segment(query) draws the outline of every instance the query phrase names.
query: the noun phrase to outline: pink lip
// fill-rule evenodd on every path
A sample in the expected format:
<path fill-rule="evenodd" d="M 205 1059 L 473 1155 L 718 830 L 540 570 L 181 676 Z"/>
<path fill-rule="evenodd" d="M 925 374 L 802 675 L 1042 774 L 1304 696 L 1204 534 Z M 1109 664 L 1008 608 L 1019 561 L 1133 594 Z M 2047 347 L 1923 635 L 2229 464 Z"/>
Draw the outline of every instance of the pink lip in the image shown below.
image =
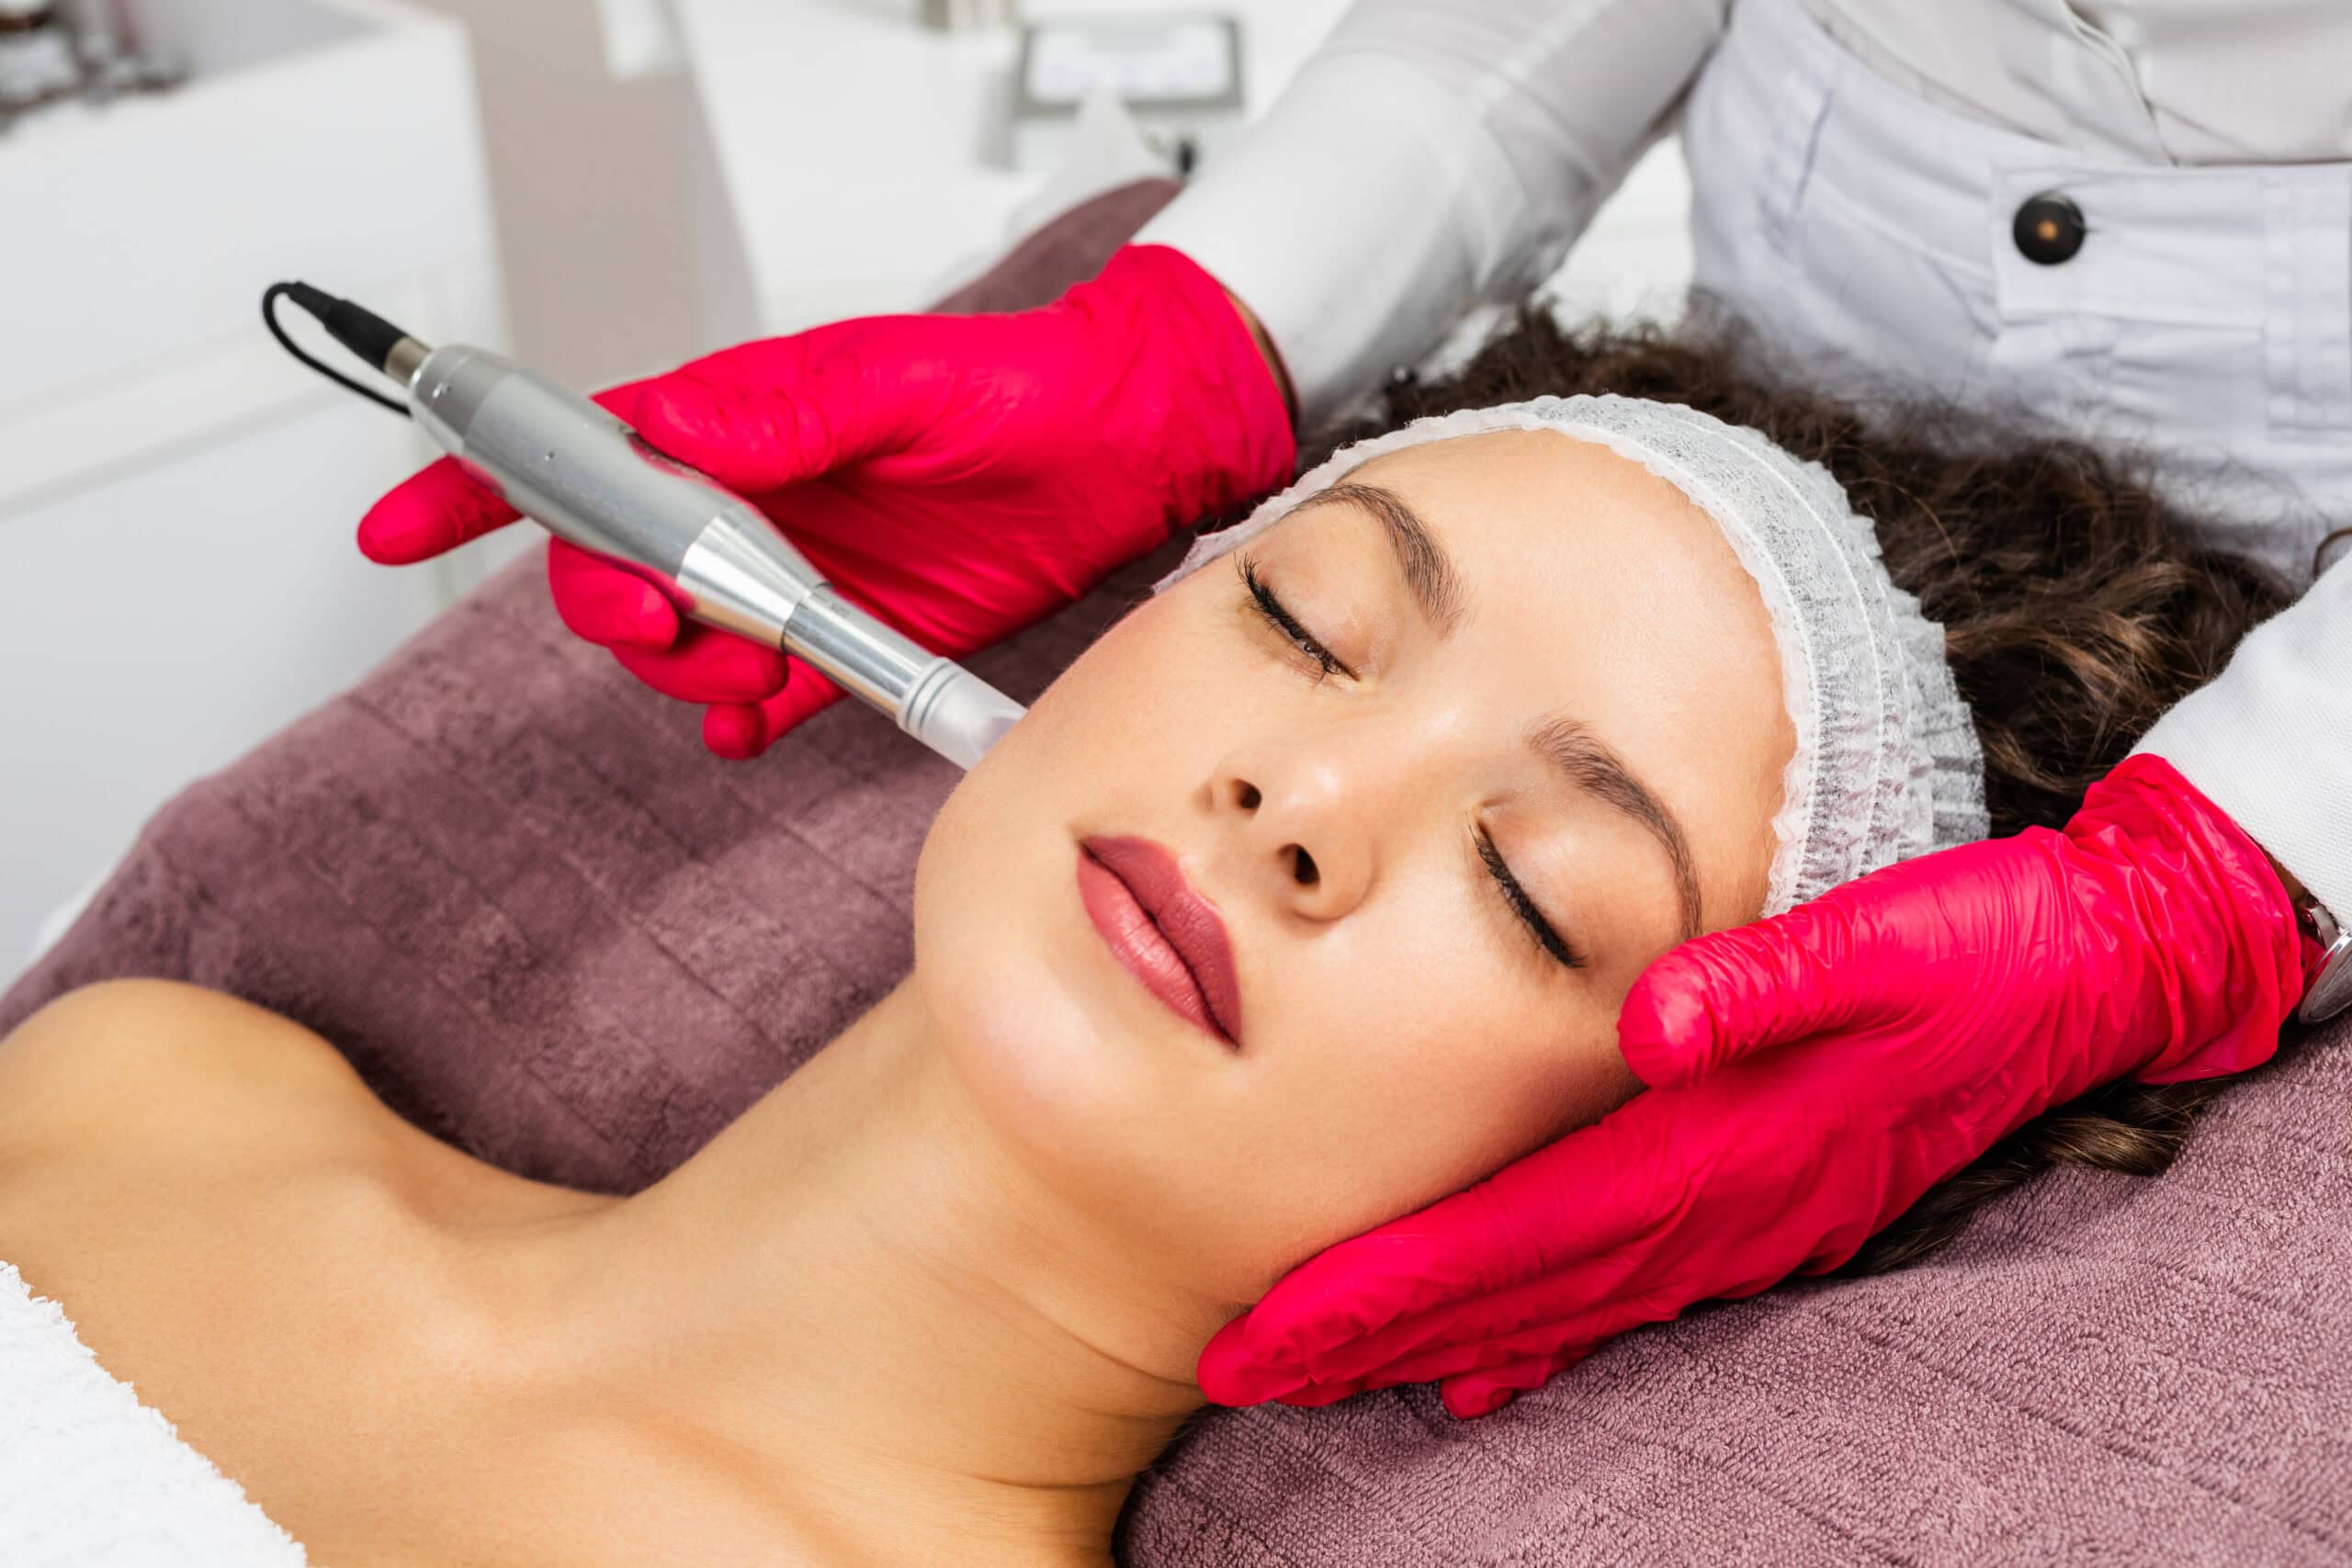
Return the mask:
<path fill-rule="evenodd" d="M 1079 888 L 1088 915 L 1115 957 L 1161 1002 L 1237 1050 L 1241 1005 L 1228 933 L 1216 908 L 1189 885 L 1173 853 L 1155 841 L 1135 837 L 1091 837 L 1081 842 L 1078 866 Z"/>

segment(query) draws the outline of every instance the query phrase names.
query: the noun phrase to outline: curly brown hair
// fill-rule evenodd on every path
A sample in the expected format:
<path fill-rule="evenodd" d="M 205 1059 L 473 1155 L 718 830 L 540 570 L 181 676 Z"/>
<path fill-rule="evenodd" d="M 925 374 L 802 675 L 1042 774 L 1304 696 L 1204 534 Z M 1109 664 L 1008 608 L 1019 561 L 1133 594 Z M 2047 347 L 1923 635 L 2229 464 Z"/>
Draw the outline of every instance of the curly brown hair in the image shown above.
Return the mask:
<path fill-rule="evenodd" d="M 1996 836 L 2064 823 L 2090 784 L 2115 765 L 2164 710 L 2219 673 L 2241 637 L 2290 599 L 2284 586 L 2256 564 L 2191 543 L 2187 518 L 2169 509 L 2129 462 L 2071 441 L 2030 438 L 1950 408 L 1888 405 L 1867 413 L 1768 372 L 1755 341 L 1733 322 L 1679 329 L 1567 328 L 1531 307 L 1456 371 L 1430 380 L 1402 375 L 1386 389 L 1382 412 L 1301 444 L 1305 467 L 1346 443 L 1422 416 L 1544 396 L 1612 392 L 1681 403 L 1761 432 L 1793 455 L 1825 464 L 1876 527 L 1888 571 L 1944 628 L 1955 684 L 1973 710 L 1984 755 L 1989 817 Z M 1875 1273 L 1919 1260 L 1954 1238 L 1984 1202 L 2058 1162 L 2153 1175 L 2177 1156 L 2195 1112 L 2230 1079 L 2167 1085 L 2114 1082 L 2025 1122 L 1872 1237 L 1838 1273 Z"/>

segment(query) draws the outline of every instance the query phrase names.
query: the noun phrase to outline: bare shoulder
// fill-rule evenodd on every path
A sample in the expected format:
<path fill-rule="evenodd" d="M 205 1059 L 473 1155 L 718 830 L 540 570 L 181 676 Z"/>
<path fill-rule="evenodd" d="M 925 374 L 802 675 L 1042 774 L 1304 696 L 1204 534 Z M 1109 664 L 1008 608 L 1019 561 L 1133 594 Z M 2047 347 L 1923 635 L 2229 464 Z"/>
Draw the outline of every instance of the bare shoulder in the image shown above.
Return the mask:
<path fill-rule="evenodd" d="M 287 1096 L 302 1099 L 313 1114 L 389 1115 L 329 1043 L 290 1021 L 227 995 L 173 980 L 130 979 L 104 982 L 66 994 L 31 1016 L 0 1044 L 0 1153 L 61 1141 L 84 1149 L 116 1134 L 154 1134 L 160 1129 L 202 1125 L 212 1129 L 285 1111 Z"/>

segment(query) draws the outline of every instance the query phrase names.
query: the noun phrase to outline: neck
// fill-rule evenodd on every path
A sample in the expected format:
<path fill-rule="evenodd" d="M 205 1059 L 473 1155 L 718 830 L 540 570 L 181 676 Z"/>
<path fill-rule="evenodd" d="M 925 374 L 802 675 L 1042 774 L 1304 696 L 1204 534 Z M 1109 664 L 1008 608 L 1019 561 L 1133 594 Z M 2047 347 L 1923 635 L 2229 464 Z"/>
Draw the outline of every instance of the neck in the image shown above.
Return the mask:
<path fill-rule="evenodd" d="M 1192 1369 L 1200 1348 L 1232 1309 L 1150 1277 L 1148 1262 L 1049 1190 L 989 1134 L 931 1041 L 918 993 L 907 984 L 670 1178 L 615 1210 L 595 1262 L 601 1340 L 644 1377 L 666 1429 L 692 1431 L 740 1462 L 748 1460 L 830 1562 L 1107 1562 L 1112 1529 L 1134 1480 L 1201 1403 Z"/>

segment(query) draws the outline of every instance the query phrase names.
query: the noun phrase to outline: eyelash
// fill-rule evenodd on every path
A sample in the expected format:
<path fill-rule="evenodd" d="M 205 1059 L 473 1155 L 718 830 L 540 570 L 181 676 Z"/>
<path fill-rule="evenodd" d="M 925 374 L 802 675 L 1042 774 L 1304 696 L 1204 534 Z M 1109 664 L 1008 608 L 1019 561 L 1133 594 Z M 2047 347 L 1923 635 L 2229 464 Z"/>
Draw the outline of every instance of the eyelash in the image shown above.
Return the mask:
<path fill-rule="evenodd" d="M 1245 553 L 1238 557 L 1237 568 L 1257 614 L 1297 649 L 1314 660 L 1319 669 L 1318 680 L 1335 673 L 1352 676 L 1354 672 L 1309 633 L 1258 575 L 1254 559 Z"/>
<path fill-rule="evenodd" d="M 1503 856 L 1483 828 L 1474 829 L 1476 852 L 1507 905 L 1541 951 L 1568 969 L 1583 969 L 1588 962 L 1581 953 L 1559 936 L 1513 874 Z M 1309 632 L 1258 575 L 1254 559 L 1244 552 L 1237 557 L 1238 571 L 1255 612 L 1279 635 L 1318 665 L 1318 680 L 1334 673 L 1352 675 L 1351 671 Z"/>
<path fill-rule="evenodd" d="M 1510 871 L 1500 852 L 1482 827 L 1474 829 L 1476 851 L 1504 899 L 1543 952 L 1568 969 L 1582 969 L 1588 964 L 1583 953 L 1559 936 Z"/>
<path fill-rule="evenodd" d="M 1510 872 L 1510 865 L 1483 828 L 1473 828 L 1473 835 L 1477 838 L 1477 856 L 1494 874 L 1494 885 L 1503 892 L 1503 899 L 1529 934 L 1536 939 L 1536 945 L 1568 968 L 1584 968 L 1586 956 L 1553 930 L 1553 922 L 1543 919 L 1543 913 Z"/>

